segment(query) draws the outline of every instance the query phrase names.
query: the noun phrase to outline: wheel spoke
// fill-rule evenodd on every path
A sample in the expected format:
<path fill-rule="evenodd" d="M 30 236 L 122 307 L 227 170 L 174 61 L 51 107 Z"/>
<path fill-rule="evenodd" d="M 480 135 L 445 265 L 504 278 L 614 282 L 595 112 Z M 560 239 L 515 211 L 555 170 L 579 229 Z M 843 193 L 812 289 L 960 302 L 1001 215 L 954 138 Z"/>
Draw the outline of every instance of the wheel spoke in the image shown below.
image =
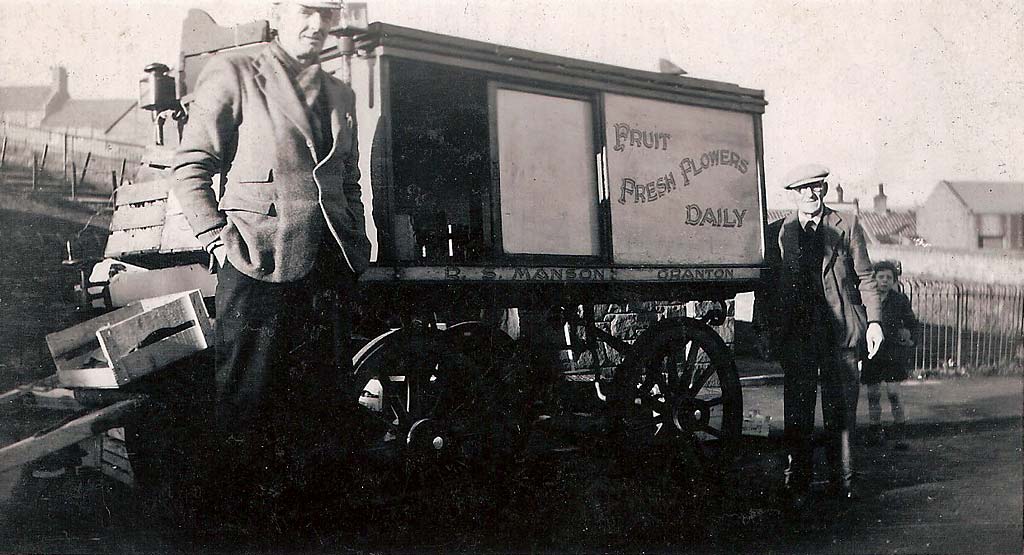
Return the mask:
<path fill-rule="evenodd" d="M 709 361 L 707 369 L 704 369 L 691 385 L 689 392 L 691 396 L 696 397 L 697 393 L 701 390 L 711 377 L 718 370 L 714 365 L 714 361 Z"/>
<path fill-rule="evenodd" d="M 696 366 L 698 357 L 701 350 L 700 346 L 693 340 L 688 341 L 688 351 L 686 357 L 686 378 L 687 389 L 692 390 L 696 372 L 697 370 Z"/>
<path fill-rule="evenodd" d="M 679 385 L 679 373 L 678 362 L 676 356 L 676 349 L 670 348 L 665 359 L 665 373 L 667 376 L 667 384 L 666 393 L 670 399 L 674 399 L 678 395 Z"/>
<path fill-rule="evenodd" d="M 710 407 L 718 406 L 723 404 L 723 397 L 720 396 L 710 399 L 704 401 L 707 406 Z"/>
<path fill-rule="evenodd" d="M 722 439 L 723 435 L 722 430 L 713 427 L 709 425 L 705 425 L 700 427 L 697 431 L 703 432 L 713 436 L 718 439 Z"/>

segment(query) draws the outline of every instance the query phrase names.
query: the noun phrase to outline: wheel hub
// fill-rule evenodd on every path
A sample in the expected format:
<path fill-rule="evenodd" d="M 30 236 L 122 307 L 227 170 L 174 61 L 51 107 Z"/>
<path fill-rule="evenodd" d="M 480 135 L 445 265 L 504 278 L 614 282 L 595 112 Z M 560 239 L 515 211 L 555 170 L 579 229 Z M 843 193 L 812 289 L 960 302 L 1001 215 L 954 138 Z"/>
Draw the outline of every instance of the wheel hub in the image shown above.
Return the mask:
<path fill-rule="evenodd" d="M 414 422 L 407 435 L 406 442 L 408 447 L 415 451 L 426 452 L 437 452 L 442 451 L 450 447 L 450 439 L 446 429 L 439 421 L 430 418 L 426 418 Z"/>
<path fill-rule="evenodd" d="M 683 398 L 678 401 L 673 413 L 673 423 L 678 430 L 690 432 L 708 425 L 710 421 L 711 410 L 709 405 L 704 400 L 693 398 Z"/>

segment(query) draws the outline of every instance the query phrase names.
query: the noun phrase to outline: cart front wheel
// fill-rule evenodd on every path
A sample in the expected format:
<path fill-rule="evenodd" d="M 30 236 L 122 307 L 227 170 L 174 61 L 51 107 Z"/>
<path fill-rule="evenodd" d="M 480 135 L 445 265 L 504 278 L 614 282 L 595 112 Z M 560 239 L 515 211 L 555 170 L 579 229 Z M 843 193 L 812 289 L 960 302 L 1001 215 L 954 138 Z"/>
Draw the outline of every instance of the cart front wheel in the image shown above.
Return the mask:
<path fill-rule="evenodd" d="M 702 471 L 720 472 L 730 469 L 742 428 L 742 393 L 734 359 L 729 349 L 713 329 L 700 322 L 688 319 L 668 322 L 647 331 L 627 354 L 615 377 L 615 396 L 611 407 L 615 410 L 617 427 L 628 446 L 679 446 L 684 455 L 692 456 Z"/>

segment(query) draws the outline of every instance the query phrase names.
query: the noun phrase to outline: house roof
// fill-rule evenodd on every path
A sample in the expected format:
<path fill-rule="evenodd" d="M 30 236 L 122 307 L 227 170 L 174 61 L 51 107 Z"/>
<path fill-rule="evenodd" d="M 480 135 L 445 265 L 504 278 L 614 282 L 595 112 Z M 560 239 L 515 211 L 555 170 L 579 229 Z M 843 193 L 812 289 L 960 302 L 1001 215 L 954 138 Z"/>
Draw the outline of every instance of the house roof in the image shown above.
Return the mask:
<path fill-rule="evenodd" d="M 862 211 L 859 216 L 861 225 L 867 237 L 869 243 L 873 242 L 880 243 L 899 243 L 899 238 L 913 238 L 918 237 L 916 226 L 916 213 L 908 211 L 888 211 L 883 213 Z"/>
<path fill-rule="evenodd" d="M 885 244 L 900 243 L 900 238 L 917 238 L 916 215 L 913 211 L 888 211 L 884 213 L 861 211 L 858 217 L 868 243 L 881 243 Z M 786 217 L 793 212 L 788 209 L 768 209 L 767 214 L 767 221 L 770 223 Z"/>
<path fill-rule="evenodd" d="M 56 111 L 45 118 L 41 123 L 41 127 L 48 128 L 89 128 L 106 133 L 131 110 L 137 105 L 136 101 L 131 99 L 69 99 Z"/>
<path fill-rule="evenodd" d="M 977 214 L 1017 214 L 1024 213 L 1024 182 L 948 181 L 940 182 L 949 187 L 967 208 Z"/>
<path fill-rule="evenodd" d="M 11 86 L 7 87 L 0 87 L 0 112 L 31 111 L 41 111 L 45 109 L 46 103 L 51 94 L 51 88 L 48 86 Z"/>

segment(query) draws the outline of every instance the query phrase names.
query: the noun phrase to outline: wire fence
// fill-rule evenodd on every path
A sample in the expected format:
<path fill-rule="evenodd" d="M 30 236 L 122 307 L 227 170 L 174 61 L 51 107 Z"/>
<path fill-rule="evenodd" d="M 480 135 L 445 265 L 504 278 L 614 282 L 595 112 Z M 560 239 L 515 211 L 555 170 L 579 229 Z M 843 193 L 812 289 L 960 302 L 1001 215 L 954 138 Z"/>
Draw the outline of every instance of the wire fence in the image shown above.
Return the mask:
<path fill-rule="evenodd" d="M 957 372 L 1020 372 L 1024 357 L 1024 287 L 1017 285 L 981 284 L 902 279 L 903 292 L 910 298 L 912 307 L 921 324 L 914 359 L 915 370 L 945 369 Z"/>
<path fill-rule="evenodd" d="M 44 129 L 23 127 L 0 122 L 0 142 L 3 152 L 0 156 L 0 170 L 6 169 L 5 165 L 31 169 L 35 173 L 61 183 L 71 191 L 72 187 L 86 188 L 103 193 L 109 193 L 112 186 L 112 171 L 118 183 L 132 180 L 146 149 L 144 146 L 99 138 L 81 136 Z"/>

